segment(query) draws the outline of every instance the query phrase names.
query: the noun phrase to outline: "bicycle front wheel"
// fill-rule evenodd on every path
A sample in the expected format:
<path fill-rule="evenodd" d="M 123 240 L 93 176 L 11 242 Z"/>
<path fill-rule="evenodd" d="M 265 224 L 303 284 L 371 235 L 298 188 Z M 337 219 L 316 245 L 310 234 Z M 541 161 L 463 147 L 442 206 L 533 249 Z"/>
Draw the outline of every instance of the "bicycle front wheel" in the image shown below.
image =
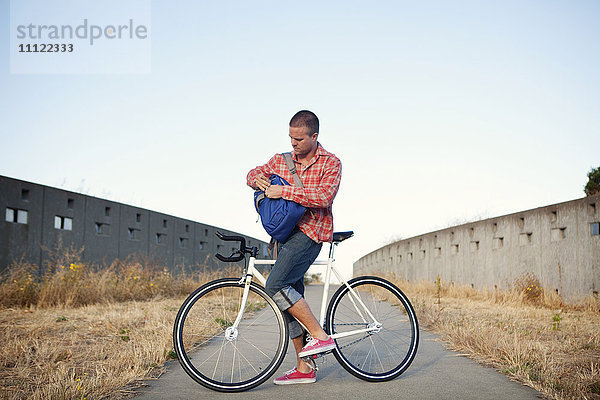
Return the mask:
<path fill-rule="evenodd" d="M 211 389 L 224 392 L 237 392 L 247 390 L 259 385 L 269 378 L 279 367 L 286 353 L 288 341 L 287 325 L 281 311 L 260 285 L 251 284 L 243 318 L 235 331 L 232 326 L 239 312 L 245 285 L 239 283 L 239 279 L 221 279 L 209 283 L 201 287 L 191 294 L 182 305 L 176 318 L 173 335 L 175 349 L 180 363 L 187 374 L 199 383 Z"/>
<path fill-rule="evenodd" d="M 326 328 L 329 334 L 341 334 L 335 339 L 337 347 L 333 352 L 339 363 L 351 374 L 366 381 L 379 382 L 388 381 L 395 378 L 404 372 L 412 362 L 416 354 L 419 338 L 418 322 L 412 306 L 402 291 L 390 282 L 382 278 L 365 276 L 353 279 L 348 282 L 352 292 L 343 284 L 333 296 L 328 307 Z M 353 294 L 354 292 L 375 319 L 377 324 Z M 367 332 L 350 334 L 351 332 L 367 329 Z"/>

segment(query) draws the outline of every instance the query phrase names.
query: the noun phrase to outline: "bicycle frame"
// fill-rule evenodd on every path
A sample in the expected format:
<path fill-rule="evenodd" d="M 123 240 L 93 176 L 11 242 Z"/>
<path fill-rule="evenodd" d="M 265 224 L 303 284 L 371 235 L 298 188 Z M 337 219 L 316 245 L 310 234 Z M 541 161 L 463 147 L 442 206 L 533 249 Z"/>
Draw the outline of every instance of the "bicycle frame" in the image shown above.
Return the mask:
<path fill-rule="evenodd" d="M 337 243 L 331 243 L 328 260 L 317 260 L 311 265 L 325 265 L 327 266 L 320 312 L 319 323 L 324 328 L 327 301 L 332 271 L 342 284 L 346 286 L 352 295 L 350 298 L 357 312 L 368 327 L 330 335 L 334 339 L 378 330 L 382 326 L 365 305 L 359 296 L 354 290 L 334 267 L 334 249 Z M 260 260 L 251 255 L 248 268 L 244 276 L 240 279 L 240 283 L 245 283 L 241 306 L 234 324 L 226 330 L 232 333 L 237 331 L 237 328 L 242 319 L 245 309 L 252 278 L 256 277 L 263 286 L 266 284 L 266 278 L 254 267 L 257 265 L 274 265 L 275 260 Z M 371 319 L 368 322 L 364 314 L 365 314 Z"/>

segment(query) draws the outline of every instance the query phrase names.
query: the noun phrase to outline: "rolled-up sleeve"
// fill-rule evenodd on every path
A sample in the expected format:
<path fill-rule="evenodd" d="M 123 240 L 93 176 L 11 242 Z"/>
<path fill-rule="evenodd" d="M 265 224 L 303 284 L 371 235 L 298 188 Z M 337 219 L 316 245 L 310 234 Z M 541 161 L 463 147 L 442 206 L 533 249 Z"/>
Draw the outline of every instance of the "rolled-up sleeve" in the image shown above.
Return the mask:
<path fill-rule="evenodd" d="M 268 178 L 272 175 L 276 173 L 275 170 L 277 163 L 276 156 L 273 156 L 267 163 L 261 166 L 258 166 L 248 172 L 247 177 L 247 185 L 256 190 L 259 188 L 255 185 L 256 178 L 258 175 L 262 174 Z"/>

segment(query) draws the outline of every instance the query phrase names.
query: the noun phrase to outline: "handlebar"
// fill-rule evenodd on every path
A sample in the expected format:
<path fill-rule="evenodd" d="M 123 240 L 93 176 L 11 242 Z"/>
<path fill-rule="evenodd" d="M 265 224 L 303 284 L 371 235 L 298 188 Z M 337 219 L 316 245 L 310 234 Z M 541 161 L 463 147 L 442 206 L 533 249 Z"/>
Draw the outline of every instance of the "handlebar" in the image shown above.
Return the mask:
<path fill-rule="evenodd" d="M 245 242 L 245 238 L 240 236 L 230 236 L 224 235 L 220 232 L 216 232 L 216 236 L 220 238 L 221 240 L 226 241 L 236 241 L 240 243 L 240 248 L 238 251 L 234 251 L 231 256 L 225 257 L 220 254 L 214 254 L 220 261 L 227 262 L 236 262 L 240 261 L 244 259 L 244 254 L 246 250 Z"/>

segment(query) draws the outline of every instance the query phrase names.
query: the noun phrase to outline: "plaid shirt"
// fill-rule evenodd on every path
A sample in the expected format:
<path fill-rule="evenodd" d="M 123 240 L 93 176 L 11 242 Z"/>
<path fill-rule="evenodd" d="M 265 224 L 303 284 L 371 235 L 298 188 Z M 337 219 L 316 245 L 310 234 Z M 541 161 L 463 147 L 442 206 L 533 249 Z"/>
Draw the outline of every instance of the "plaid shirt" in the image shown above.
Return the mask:
<path fill-rule="evenodd" d="M 299 229 L 317 243 L 331 241 L 333 233 L 333 223 L 332 204 L 338 190 L 341 178 L 341 161 L 333 154 L 326 151 L 319 142 L 316 153 L 307 166 L 303 166 L 297 159 L 296 155 L 292 152 L 292 158 L 296 164 L 297 172 L 305 188 L 293 186 L 294 180 L 289 170 L 282 154 L 277 154 L 270 159 L 267 164 L 252 169 L 247 176 L 247 184 L 256 190 L 255 179 L 257 175 L 261 173 L 267 177 L 276 174 L 289 182 L 291 186 L 284 186 L 282 198 L 293 201 L 309 208 L 298 223 Z"/>

